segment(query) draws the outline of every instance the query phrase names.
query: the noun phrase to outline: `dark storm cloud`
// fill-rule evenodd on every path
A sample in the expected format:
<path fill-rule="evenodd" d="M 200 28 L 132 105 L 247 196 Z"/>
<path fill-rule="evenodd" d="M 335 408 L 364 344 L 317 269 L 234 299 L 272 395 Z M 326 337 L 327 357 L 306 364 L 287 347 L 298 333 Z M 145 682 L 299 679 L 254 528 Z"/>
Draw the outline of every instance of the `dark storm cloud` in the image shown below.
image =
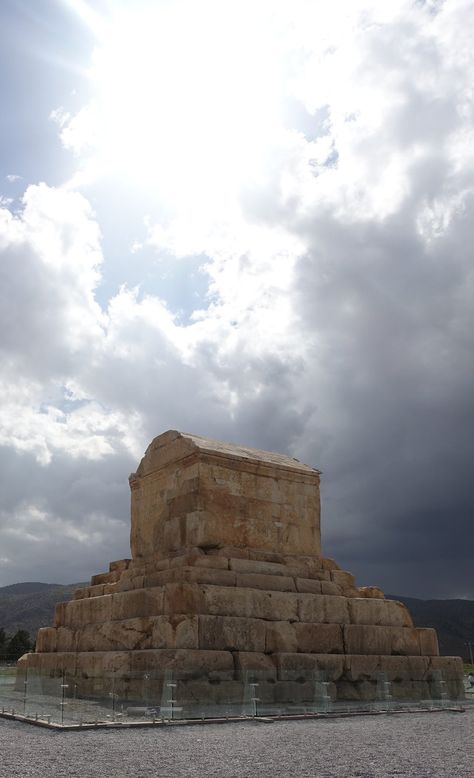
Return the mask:
<path fill-rule="evenodd" d="M 31 454 L 18 452 L 3 446 L 0 450 L 0 486 L 3 496 L 0 517 L 0 564 L 2 585 L 20 580 L 39 580 L 51 582 L 72 582 L 84 580 L 100 570 L 113 559 L 129 555 L 129 493 L 127 475 L 135 466 L 134 459 L 125 453 L 96 462 L 73 459 L 65 454 L 54 458 L 48 466 L 40 465 Z"/>
<path fill-rule="evenodd" d="M 473 596 L 472 558 L 468 550 L 473 537 L 474 485 L 471 469 L 474 456 L 474 377 L 472 283 L 471 256 L 473 215 L 472 200 L 467 201 L 464 212 L 455 217 L 446 233 L 428 247 L 417 234 L 409 209 L 380 225 L 338 226 L 325 219 L 312 225 L 314 250 L 300 262 L 296 286 L 303 327 L 309 338 L 317 332 L 312 375 L 315 395 L 319 400 L 314 445 L 306 438 L 305 457 L 314 459 L 327 475 L 324 490 L 326 547 L 365 581 L 370 570 L 382 586 L 403 595 L 417 592 L 426 596 Z M 317 445 L 318 425 L 326 430 L 330 443 Z"/>

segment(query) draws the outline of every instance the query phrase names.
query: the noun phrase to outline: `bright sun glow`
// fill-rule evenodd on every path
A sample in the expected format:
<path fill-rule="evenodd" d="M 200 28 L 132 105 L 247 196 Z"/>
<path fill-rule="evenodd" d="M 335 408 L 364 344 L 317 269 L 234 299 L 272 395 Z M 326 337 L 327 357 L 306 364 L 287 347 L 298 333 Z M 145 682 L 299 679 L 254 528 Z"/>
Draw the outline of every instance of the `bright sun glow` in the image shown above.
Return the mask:
<path fill-rule="evenodd" d="M 223 198 L 257 176 L 270 130 L 274 126 L 281 83 L 275 37 L 270 36 L 258 12 L 244 2 L 236 9 L 223 2 L 184 2 L 139 4 L 118 10 L 107 22 L 97 18 L 83 0 L 70 0 L 70 5 L 97 34 L 98 42 L 91 71 L 95 94 L 93 103 L 68 122 L 63 129 L 63 139 L 83 155 L 88 146 L 88 164 L 83 177 L 93 179 L 104 174 L 117 173 L 137 182 L 141 186 L 166 191 L 167 198 L 196 202 Z"/>

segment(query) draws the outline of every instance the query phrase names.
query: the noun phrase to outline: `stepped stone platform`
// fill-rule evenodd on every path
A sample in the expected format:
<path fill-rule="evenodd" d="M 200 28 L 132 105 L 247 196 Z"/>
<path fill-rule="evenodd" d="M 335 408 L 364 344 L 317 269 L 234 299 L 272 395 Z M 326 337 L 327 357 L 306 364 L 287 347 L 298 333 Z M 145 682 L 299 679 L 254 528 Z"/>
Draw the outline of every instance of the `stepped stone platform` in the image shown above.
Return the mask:
<path fill-rule="evenodd" d="M 319 471 L 286 456 L 223 443 L 171 430 L 154 439 L 135 473 L 131 475 L 131 558 L 110 563 L 109 572 L 93 576 L 90 586 L 77 590 L 73 600 L 56 606 L 54 626 L 39 629 L 35 653 L 23 656 L 19 667 L 53 676 L 65 672 L 92 695 L 102 677 L 114 673 L 119 695 L 138 698 L 143 676 L 159 677 L 171 670 L 186 687 L 186 696 L 197 701 L 212 692 L 214 700 L 236 698 L 250 673 L 266 680 L 259 691 L 271 701 L 286 698 L 303 699 L 311 679 L 325 675 L 333 699 L 362 700 L 375 698 L 381 673 L 392 683 L 393 696 L 403 699 L 428 699 L 441 671 L 450 697 L 462 697 L 462 660 L 455 657 L 440 657 L 435 630 L 415 627 L 405 605 L 386 599 L 378 587 L 357 587 L 353 576 L 321 556 Z"/>

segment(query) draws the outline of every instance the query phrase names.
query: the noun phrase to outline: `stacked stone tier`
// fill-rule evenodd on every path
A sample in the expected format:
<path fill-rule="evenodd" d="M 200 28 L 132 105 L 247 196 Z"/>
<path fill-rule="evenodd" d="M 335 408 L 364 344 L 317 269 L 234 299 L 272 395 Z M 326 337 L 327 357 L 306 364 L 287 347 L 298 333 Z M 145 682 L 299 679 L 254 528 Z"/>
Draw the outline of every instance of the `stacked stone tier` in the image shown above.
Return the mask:
<path fill-rule="evenodd" d="M 404 604 L 386 599 L 378 587 L 357 588 L 352 575 L 339 569 L 333 560 L 311 557 L 285 557 L 248 550 L 237 556 L 228 556 L 230 549 L 207 551 L 189 549 L 166 559 L 126 560 L 111 563 L 109 572 L 93 576 L 90 586 L 76 591 L 74 600 L 56 605 L 55 626 L 39 630 L 35 656 L 29 656 L 28 667 L 46 672 L 61 668 L 72 675 L 91 678 L 113 673 L 122 677 L 172 670 L 196 686 L 196 696 L 203 682 L 219 683 L 219 694 L 225 696 L 228 682 L 239 684 L 248 672 L 261 673 L 283 686 L 289 679 L 308 678 L 314 671 L 323 672 L 332 685 L 333 696 L 354 699 L 375 694 L 374 680 L 383 672 L 403 697 L 427 697 L 430 680 L 441 670 L 452 694 L 459 695 L 460 660 L 438 656 L 437 636 L 433 629 L 416 628 Z"/>
<path fill-rule="evenodd" d="M 39 630 L 37 646 L 38 652 L 134 650 L 176 648 L 191 649 L 245 651 L 261 653 L 290 652 L 427 656 L 436 656 L 438 651 L 435 630 L 415 628 L 409 613 L 403 604 L 378 597 L 347 596 L 359 594 L 351 574 L 339 570 L 332 560 L 302 558 L 276 562 L 191 553 L 164 560 L 119 565 L 112 563 L 110 573 L 93 577 L 90 587 L 77 590 L 74 601 L 57 605 L 54 627 Z"/>

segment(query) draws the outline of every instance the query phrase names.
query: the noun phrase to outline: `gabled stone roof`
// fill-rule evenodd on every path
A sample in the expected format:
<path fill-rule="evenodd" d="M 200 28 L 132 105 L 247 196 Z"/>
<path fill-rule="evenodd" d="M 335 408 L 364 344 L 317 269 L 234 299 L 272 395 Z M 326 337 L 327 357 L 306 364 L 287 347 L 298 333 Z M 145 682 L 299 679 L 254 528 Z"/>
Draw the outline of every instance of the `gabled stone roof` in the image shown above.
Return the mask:
<path fill-rule="evenodd" d="M 188 454 L 198 451 L 208 454 L 234 459 L 239 461 L 280 467 L 289 470 L 311 474 L 319 473 L 320 471 L 300 462 L 296 459 L 286 455 L 214 440 L 202 436 L 185 433 L 174 430 L 169 430 L 153 439 L 135 475 L 144 475 L 158 467 Z"/>
<path fill-rule="evenodd" d="M 303 470 L 307 472 L 321 472 L 316 469 L 302 463 L 295 458 L 282 454 L 238 445 L 214 440 L 201 436 L 185 433 L 178 433 L 184 438 L 191 441 L 197 448 L 208 453 L 222 454 L 241 459 L 245 459 L 254 462 L 263 462 L 281 466 L 286 468 L 298 470 Z"/>

